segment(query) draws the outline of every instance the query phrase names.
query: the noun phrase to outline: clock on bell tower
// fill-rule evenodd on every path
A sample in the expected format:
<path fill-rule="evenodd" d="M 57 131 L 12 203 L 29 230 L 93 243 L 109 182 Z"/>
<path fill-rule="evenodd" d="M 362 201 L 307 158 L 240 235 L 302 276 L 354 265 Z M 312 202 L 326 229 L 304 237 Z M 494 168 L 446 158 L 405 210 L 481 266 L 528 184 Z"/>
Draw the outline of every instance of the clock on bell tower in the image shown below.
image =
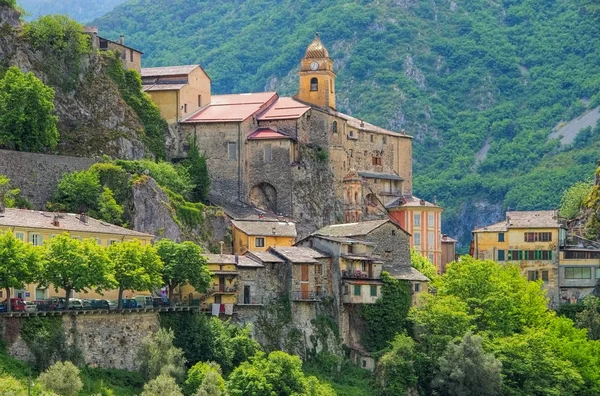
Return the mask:
<path fill-rule="evenodd" d="M 323 108 L 329 107 L 335 109 L 335 79 L 336 75 L 333 71 L 333 61 L 329 56 L 328 51 L 321 41 L 317 32 L 314 39 L 307 48 L 304 57 L 301 61 L 301 68 L 299 72 L 299 92 L 295 97 L 300 100 Z"/>

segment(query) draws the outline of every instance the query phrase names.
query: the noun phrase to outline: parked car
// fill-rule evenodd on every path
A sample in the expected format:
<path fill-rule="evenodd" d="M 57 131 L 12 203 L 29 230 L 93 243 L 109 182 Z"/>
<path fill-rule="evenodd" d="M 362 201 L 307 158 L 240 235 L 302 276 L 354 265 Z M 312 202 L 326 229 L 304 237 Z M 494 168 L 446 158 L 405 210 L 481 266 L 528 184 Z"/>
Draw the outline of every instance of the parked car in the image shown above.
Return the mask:
<path fill-rule="evenodd" d="M 26 301 L 24 302 L 25 306 L 25 312 L 36 312 L 37 310 L 37 304 L 31 301 Z"/>
<path fill-rule="evenodd" d="M 170 305 L 168 299 L 164 297 L 154 297 L 153 300 L 153 306 L 156 307 L 167 307 Z"/>
<path fill-rule="evenodd" d="M 83 307 L 84 310 L 88 310 L 92 309 L 92 306 L 91 301 L 93 300 L 87 299 L 82 299 Z"/>
<path fill-rule="evenodd" d="M 69 309 L 72 310 L 82 310 L 84 309 L 84 305 L 82 300 L 77 298 L 70 298 L 69 301 Z"/>
<path fill-rule="evenodd" d="M 53 308 L 53 310 L 64 310 L 65 306 L 65 301 L 66 301 L 64 297 L 51 297 L 45 301 L 49 301 L 49 302 Z"/>
<path fill-rule="evenodd" d="M 107 300 L 100 299 L 96 299 L 94 300 L 90 300 L 90 308 L 93 309 L 102 309 L 109 310 L 110 308 L 109 301 Z"/>
<path fill-rule="evenodd" d="M 139 308 L 153 308 L 153 299 L 151 296 L 147 295 L 143 295 L 141 296 L 135 296 L 134 299 L 136 300 L 138 309 Z"/>
<path fill-rule="evenodd" d="M 25 305 L 24 301 L 20 298 L 11 298 L 10 300 L 11 306 L 11 310 L 14 312 L 21 312 L 25 311 Z M 5 300 L 0 304 L 4 305 L 5 311 L 7 311 L 6 307 L 7 301 Z"/>
<path fill-rule="evenodd" d="M 114 310 L 116 309 L 118 305 L 118 301 L 116 300 L 107 300 L 109 308 L 109 310 Z"/>
<path fill-rule="evenodd" d="M 137 301 L 134 299 L 127 298 L 122 300 L 122 308 L 125 309 L 134 309 L 138 308 Z"/>

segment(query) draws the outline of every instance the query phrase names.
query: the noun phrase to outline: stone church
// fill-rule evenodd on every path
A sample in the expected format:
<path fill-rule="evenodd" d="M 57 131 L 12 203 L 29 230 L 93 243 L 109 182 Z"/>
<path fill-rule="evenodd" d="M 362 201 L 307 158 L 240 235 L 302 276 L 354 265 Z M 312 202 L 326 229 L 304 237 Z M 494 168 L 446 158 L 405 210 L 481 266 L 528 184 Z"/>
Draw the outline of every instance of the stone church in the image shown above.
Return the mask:
<path fill-rule="evenodd" d="M 317 34 L 306 50 L 300 66 L 298 94 L 293 97 L 281 97 L 275 92 L 258 93 L 199 96 L 197 102 L 192 98 L 177 104 L 186 116 L 180 118 L 172 138 L 170 154 L 173 158 L 185 157 L 190 144 L 195 144 L 206 154 L 212 185 L 212 199 L 214 203 L 241 206 L 253 206 L 275 214 L 293 218 L 298 222 L 299 235 L 303 236 L 327 224 L 364 220 L 387 217 L 386 205 L 402 196 L 412 195 L 412 162 L 411 137 L 401 132 L 389 131 L 336 110 L 334 61 Z M 148 93 L 183 90 L 186 86 L 211 84 L 206 73 L 193 76 L 181 68 L 141 69 L 144 86 Z"/>

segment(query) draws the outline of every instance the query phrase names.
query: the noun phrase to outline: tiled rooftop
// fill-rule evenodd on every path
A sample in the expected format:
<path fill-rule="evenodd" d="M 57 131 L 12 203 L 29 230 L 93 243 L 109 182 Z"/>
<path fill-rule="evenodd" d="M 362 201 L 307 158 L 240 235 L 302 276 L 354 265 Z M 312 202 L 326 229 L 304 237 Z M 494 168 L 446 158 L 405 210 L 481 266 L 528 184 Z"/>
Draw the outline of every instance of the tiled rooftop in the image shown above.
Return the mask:
<path fill-rule="evenodd" d="M 246 221 L 242 221 L 232 220 L 232 224 L 246 234 L 253 236 L 279 236 L 296 237 L 296 227 L 295 223 L 290 222 L 270 221 L 266 220 Z"/>
<path fill-rule="evenodd" d="M 306 247 L 295 247 L 272 247 L 268 250 L 280 256 L 293 263 L 317 263 L 317 258 L 329 257 L 313 249 Z"/>
<path fill-rule="evenodd" d="M 150 77 L 169 76 L 186 75 L 190 73 L 195 69 L 201 67 L 198 65 L 182 65 L 180 66 L 171 66 L 161 67 L 141 68 L 141 77 Z"/>
<path fill-rule="evenodd" d="M 389 219 L 385 219 L 381 220 L 363 221 L 362 222 L 331 225 L 322 228 L 314 233 L 315 235 L 319 235 L 337 237 L 346 237 L 366 235 L 381 226 L 390 221 Z"/>
<path fill-rule="evenodd" d="M 238 255 L 236 260 L 236 255 L 224 254 L 202 254 L 206 259 L 208 264 L 236 264 L 239 266 L 260 266 L 260 264 L 248 257 L 240 255 Z"/>
<path fill-rule="evenodd" d="M 211 97 L 211 103 L 184 120 L 182 122 L 200 123 L 209 122 L 241 122 L 267 108 L 273 102 L 277 99 L 277 93 L 273 92 L 265 92 L 261 93 L 234 94 L 222 95 L 215 95 Z"/>
<path fill-rule="evenodd" d="M 506 231 L 510 228 L 558 228 L 562 226 L 555 210 L 548 210 L 546 211 L 512 211 L 506 213 L 506 220 L 487 226 L 476 229 L 475 232 L 497 232 Z"/>

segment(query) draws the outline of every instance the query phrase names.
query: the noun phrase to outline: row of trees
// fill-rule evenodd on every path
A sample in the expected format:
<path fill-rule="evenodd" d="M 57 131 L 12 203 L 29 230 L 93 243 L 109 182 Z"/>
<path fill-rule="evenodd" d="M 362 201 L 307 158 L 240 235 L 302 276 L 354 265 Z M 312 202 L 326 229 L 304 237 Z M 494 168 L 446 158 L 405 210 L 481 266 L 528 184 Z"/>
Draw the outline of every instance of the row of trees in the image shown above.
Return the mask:
<path fill-rule="evenodd" d="M 177 243 L 167 239 L 163 239 L 154 245 L 143 245 L 137 240 L 113 244 L 107 247 L 100 246 L 92 239 L 81 240 L 73 238 L 67 233 L 56 236 L 39 248 L 16 238 L 12 232 L 0 233 L 0 287 L 6 290 L 7 299 L 10 299 L 10 288 L 24 288 L 27 283 L 38 283 L 43 286 L 53 286 L 57 292 L 59 287 L 64 289 L 67 309 L 71 293 L 92 290 L 99 292 L 118 288 L 118 308 L 121 308 L 123 290 L 142 291 L 152 290 L 161 286 L 168 287 L 170 301 L 172 301 L 174 288 L 187 283 L 200 292 L 206 290 L 211 278 L 201 248 L 192 242 Z M 11 304 L 7 304 L 7 308 L 11 310 Z"/>

